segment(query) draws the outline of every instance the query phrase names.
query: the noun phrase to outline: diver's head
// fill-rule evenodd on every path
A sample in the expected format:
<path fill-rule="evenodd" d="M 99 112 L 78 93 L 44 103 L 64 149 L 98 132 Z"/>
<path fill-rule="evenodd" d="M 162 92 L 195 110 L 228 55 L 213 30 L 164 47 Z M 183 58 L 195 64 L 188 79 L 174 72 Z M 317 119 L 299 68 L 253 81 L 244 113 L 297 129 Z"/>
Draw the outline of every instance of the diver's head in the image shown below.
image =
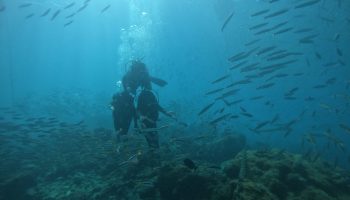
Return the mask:
<path fill-rule="evenodd" d="M 147 72 L 147 69 L 145 64 L 139 60 L 133 60 L 131 66 L 130 65 L 130 70 L 134 72 Z"/>

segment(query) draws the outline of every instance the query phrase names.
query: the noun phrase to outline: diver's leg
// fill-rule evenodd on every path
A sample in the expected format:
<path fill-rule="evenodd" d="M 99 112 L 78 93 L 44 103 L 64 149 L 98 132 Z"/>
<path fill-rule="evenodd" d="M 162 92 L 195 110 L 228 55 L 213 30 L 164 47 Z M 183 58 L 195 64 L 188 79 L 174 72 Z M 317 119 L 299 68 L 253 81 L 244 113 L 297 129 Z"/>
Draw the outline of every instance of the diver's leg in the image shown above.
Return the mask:
<path fill-rule="evenodd" d="M 157 131 L 151 131 L 153 132 L 149 132 L 145 133 L 145 137 L 150 148 L 154 148 L 157 149 L 159 148 L 159 144 L 158 135 Z M 143 123 L 146 129 L 154 128 L 158 127 L 156 125 L 156 122 L 152 122 L 148 120 L 144 120 Z"/>

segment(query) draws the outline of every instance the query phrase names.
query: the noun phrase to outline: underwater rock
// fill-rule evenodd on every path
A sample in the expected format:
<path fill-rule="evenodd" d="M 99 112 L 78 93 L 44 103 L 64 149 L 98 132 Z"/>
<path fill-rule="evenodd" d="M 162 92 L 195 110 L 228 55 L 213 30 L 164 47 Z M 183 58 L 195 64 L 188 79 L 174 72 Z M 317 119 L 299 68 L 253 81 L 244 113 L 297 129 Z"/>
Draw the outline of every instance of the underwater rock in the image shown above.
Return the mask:
<path fill-rule="evenodd" d="M 286 183 L 291 190 L 295 192 L 299 192 L 304 189 L 307 185 L 306 179 L 303 178 L 303 177 L 296 173 L 290 173 L 287 178 Z"/>
<path fill-rule="evenodd" d="M 92 173 L 88 174 L 82 173 L 77 173 L 65 178 L 59 178 L 52 182 L 42 181 L 37 187 L 38 195 L 39 199 L 58 199 L 56 200 L 65 199 L 98 199 L 97 197 L 102 194 L 104 190 L 112 186 L 109 180 L 104 179 L 97 175 Z"/>
<path fill-rule="evenodd" d="M 30 173 L 24 173 L 0 184 L 0 199 L 29 199 L 47 200 L 86 199 L 100 199 L 107 200 L 111 199 L 160 200 L 256 200 L 350 200 L 350 174 L 337 168 L 331 168 L 320 161 L 313 162 L 303 159 L 301 155 L 292 154 L 281 150 L 269 150 L 257 151 L 243 150 L 233 158 L 224 162 L 220 166 L 202 160 L 194 159 L 197 169 L 191 169 L 183 164 L 183 160 L 187 155 L 182 155 L 176 159 L 164 159 L 153 153 L 143 153 L 138 156 L 138 162 L 120 166 L 117 161 L 114 169 L 110 168 L 110 173 L 100 174 L 96 169 L 89 171 L 82 170 L 69 173 L 53 173 L 64 176 L 54 178 L 49 172 L 38 178 Z M 10 192 L 6 197 L 5 192 Z"/>
<path fill-rule="evenodd" d="M 262 184 L 258 182 L 248 181 L 244 181 L 241 186 L 242 189 L 239 192 L 233 199 L 255 200 L 259 199 L 260 200 L 279 200 L 279 198 L 270 191 L 267 187 Z"/>
<path fill-rule="evenodd" d="M 247 174 L 240 186 L 239 196 L 243 199 L 272 199 L 291 200 L 304 199 L 302 200 L 325 199 L 329 200 L 338 199 L 344 200 L 350 198 L 350 185 L 345 183 L 349 178 L 349 174 L 337 169 L 330 169 L 321 162 L 316 162 L 312 163 L 301 159 L 302 156 L 275 150 L 269 151 L 247 151 Z M 225 173 L 230 179 L 237 180 L 240 166 L 239 160 L 243 160 L 243 152 L 241 152 L 234 159 L 223 163 L 223 168 Z M 263 194 L 266 196 L 258 196 Z"/>
<path fill-rule="evenodd" d="M 19 174 L 18 174 L 10 179 L 0 184 L 0 199 L 5 199 L 9 200 L 13 199 L 20 200 L 27 200 L 36 199 L 32 197 L 32 195 L 27 193 L 27 190 L 36 185 L 36 177 L 34 173 L 30 172 L 23 172 Z"/>
<path fill-rule="evenodd" d="M 237 153 L 238 153 L 245 147 L 246 143 L 246 139 L 243 135 L 237 134 L 231 134 L 207 144 L 199 146 L 197 150 L 194 152 L 200 152 L 193 155 L 191 156 L 194 158 L 207 161 L 208 162 L 219 164 L 224 161 L 234 158 Z"/>
<path fill-rule="evenodd" d="M 170 164 L 161 168 L 159 176 L 156 185 L 159 190 L 161 199 L 168 200 L 176 200 L 180 199 L 185 200 L 201 200 L 212 199 L 217 196 L 217 192 L 227 191 L 227 188 L 223 189 L 220 189 L 221 185 L 228 185 L 224 184 L 226 179 L 221 175 L 218 174 L 214 175 L 214 171 L 210 169 L 205 168 L 201 168 L 194 172 L 186 167 L 181 165 L 170 165 Z"/>

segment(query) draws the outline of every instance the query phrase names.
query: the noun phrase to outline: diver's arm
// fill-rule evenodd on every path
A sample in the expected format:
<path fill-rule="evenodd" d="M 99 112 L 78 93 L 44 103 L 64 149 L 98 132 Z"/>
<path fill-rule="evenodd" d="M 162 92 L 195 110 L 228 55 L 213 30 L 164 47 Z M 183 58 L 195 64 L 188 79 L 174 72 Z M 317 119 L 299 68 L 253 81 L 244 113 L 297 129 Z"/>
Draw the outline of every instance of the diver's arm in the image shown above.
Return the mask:
<path fill-rule="evenodd" d="M 173 112 L 168 111 L 170 112 L 167 111 L 162 107 L 158 104 L 158 110 L 165 115 L 171 118 L 175 118 L 174 114 L 173 113 Z"/>
<path fill-rule="evenodd" d="M 133 113 L 132 112 L 133 116 L 134 128 L 138 128 L 138 123 L 137 122 L 138 118 L 137 113 L 135 108 L 134 107 L 132 111 Z"/>
<path fill-rule="evenodd" d="M 167 83 L 166 81 L 159 78 L 158 78 L 151 76 L 150 77 L 150 81 L 155 84 L 161 87 L 163 87 L 168 84 Z"/>

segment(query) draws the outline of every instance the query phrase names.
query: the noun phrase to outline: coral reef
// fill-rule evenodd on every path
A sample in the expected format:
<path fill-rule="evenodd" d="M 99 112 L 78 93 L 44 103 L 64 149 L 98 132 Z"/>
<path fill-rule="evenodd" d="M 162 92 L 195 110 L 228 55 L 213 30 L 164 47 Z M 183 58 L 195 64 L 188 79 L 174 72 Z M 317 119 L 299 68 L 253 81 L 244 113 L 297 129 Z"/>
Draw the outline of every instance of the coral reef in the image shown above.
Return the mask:
<path fill-rule="evenodd" d="M 162 153 L 148 152 L 138 154 L 132 162 L 126 164 L 108 166 L 101 171 L 101 167 L 88 171 L 66 169 L 64 173 L 51 173 L 41 174 L 36 177 L 29 173 L 23 173 L 1 184 L 1 199 L 41 199 L 45 200 L 88 199 L 122 199 L 149 200 L 153 199 L 174 200 L 294 200 L 345 200 L 350 199 L 350 177 L 349 173 L 338 168 L 333 168 L 323 161 L 310 162 L 299 155 L 279 150 L 265 150 L 261 151 L 243 150 L 234 157 L 219 164 L 214 164 L 211 160 L 207 161 L 193 159 L 196 168 L 190 168 L 184 165 L 181 158 L 164 159 Z"/>

